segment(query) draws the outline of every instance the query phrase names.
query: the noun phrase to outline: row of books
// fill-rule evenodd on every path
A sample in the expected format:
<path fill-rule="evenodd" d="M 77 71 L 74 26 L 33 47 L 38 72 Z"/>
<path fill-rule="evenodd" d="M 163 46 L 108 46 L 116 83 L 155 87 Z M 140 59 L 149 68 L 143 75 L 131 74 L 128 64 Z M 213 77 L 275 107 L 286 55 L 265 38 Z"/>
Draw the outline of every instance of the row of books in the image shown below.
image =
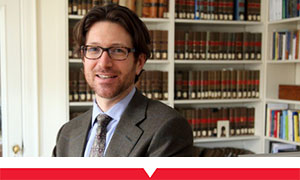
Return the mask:
<path fill-rule="evenodd" d="M 261 51 L 262 35 L 261 33 L 239 32 L 199 32 L 189 31 L 175 30 L 175 59 L 182 60 L 188 59 L 193 60 L 261 60 Z"/>
<path fill-rule="evenodd" d="M 299 30 L 287 31 L 281 31 L 273 32 L 272 37 L 272 60 L 299 60 L 300 58 L 299 54 L 300 50 L 300 46 L 299 45 L 300 41 L 299 40 L 300 30 L 298 29 Z"/>
<path fill-rule="evenodd" d="M 103 6 L 109 4 L 118 4 L 118 5 L 127 7 L 136 13 L 139 17 L 156 18 L 169 18 L 168 9 L 169 4 L 168 6 L 169 1 L 167 0 L 69 0 L 68 10 L 69 14 L 78 15 L 85 15 L 92 7 L 97 6 Z"/>
<path fill-rule="evenodd" d="M 69 75 L 69 101 L 72 102 L 78 102 L 92 101 L 94 98 L 94 92 L 87 83 L 84 76 L 83 70 L 78 71 L 74 70 L 70 70 Z"/>
<path fill-rule="evenodd" d="M 150 59 L 161 60 L 167 60 L 168 58 L 168 31 L 162 30 L 149 30 L 149 32 L 151 39 L 151 48 L 150 46 L 151 51 L 151 55 Z"/>
<path fill-rule="evenodd" d="M 175 99 L 224 99 L 247 98 L 259 98 L 260 70 L 232 70 L 224 69 L 222 70 L 215 70 L 207 71 L 209 70 L 199 71 L 175 71 Z"/>
<path fill-rule="evenodd" d="M 175 18 L 184 19 L 189 19 L 212 20 L 237 20 L 246 21 L 244 20 L 253 21 L 260 21 L 261 19 L 260 15 L 261 4 L 260 0 L 176 0 L 175 9 Z"/>
<path fill-rule="evenodd" d="M 143 71 L 137 83 L 136 84 L 137 89 L 138 89 L 146 96 L 151 99 L 160 100 L 168 100 L 168 72 L 160 71 Z"/>
<path fill-rule="evenodd" d="M 192 108 L 181 108 L 177 109 L 188 121 L 191 126 L 193 131 L 194 137 L 217 137 L 217 122 L 221 120 L 229 120 L 229 128 L 230 136 L 249 135 L 254 135 L 255 131 L 254 130 L 255 108 L 239 107 L 232 107 L 230 108 L 198 108 L 200 109 Z"/>
<path fill-rule="evenodd" d="M 291 141 L 300 142 L 300 121 L 299 117 L 300 113 L 300 110 L 287 109 L 267 108 L 266 130 L 266 135 L 267 137 L 271 137 L 278 138 Z"/>
<path fill-rule="evenodd" d="M 288 18 L 299 17 L 300 13 L 300 7 L 299 9 L 300 4 L 299 0 L 270 0 L 269 3 L 269 20 L 272 21 L 284 19 Z"/>

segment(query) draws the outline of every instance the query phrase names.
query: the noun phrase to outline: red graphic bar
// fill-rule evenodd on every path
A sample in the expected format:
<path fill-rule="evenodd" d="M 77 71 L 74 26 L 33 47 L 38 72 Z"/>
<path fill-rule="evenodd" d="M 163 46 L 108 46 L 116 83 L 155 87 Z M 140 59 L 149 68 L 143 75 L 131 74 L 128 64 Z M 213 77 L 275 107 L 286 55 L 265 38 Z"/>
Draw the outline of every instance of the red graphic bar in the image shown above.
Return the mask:
<path fill-rule="evenodd" d="M 82 168 L 60 168 L 62 169 L 54 168 L 4 168 L 0 170 L 0 180 L 10 180 L 14 179 L 23 180 L 21 179 L 30 180 L 44 179 L 53 180 L 57 179 L 62 180 L 84 180 L 107 179 L 145 179 L 145 180 L 149 179 L 153 180 L 160 179 L 197 179 L 214 180 L 218 179 L 233 180 L 243 179 L 248 180 L 300 180 L 300 169 L 296 168 L 290 168 L 286 169 L 280 168 L 232 168 L 215 168 L 203 169 L 193 168 L 185 169 L 181 168 L 165 169 L 157 169 L 150 179 L 147 174 L 142 168 L 120 168 L 94 169 L 90 168 L 86 169 Z"/>

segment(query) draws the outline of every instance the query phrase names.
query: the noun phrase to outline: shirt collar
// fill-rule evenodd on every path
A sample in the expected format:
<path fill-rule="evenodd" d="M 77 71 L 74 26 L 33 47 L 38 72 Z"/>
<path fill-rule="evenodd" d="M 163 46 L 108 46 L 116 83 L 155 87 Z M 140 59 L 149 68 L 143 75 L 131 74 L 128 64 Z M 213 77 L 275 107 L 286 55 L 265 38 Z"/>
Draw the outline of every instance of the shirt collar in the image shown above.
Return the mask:
<path fill-rule="evenodd" d="M 110 108 L 105 114 L 109 116 L 114 120 L 115 120 L 119 121 L 122 115 L 130 101 L 135 93 L 136 89 L 135 86 L 126 97 L 125 97 L 120 101 Z M 94 99 L 93 104 L 92 122 L 92 127 L 95 122 L 96 118 L 99 114 L 103 114 L 104 113 L 99 107 L 96 101 L 96 99 Z"/>

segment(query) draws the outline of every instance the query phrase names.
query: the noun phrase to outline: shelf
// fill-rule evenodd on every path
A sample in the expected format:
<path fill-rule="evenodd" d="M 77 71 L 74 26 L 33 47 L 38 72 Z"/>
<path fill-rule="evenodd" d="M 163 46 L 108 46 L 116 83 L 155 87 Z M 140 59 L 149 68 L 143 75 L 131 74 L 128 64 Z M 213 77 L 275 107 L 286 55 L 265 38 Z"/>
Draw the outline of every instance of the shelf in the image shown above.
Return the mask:
<path fill-rule="evenodd" d="M 93 102 L 71 102 L 69 103 L 70 107 L 88 107 L 93 106 Z"/>
<path fill-rule="evenodd" d="M 82 62 L 82 60 L 80 59 L 69 59 L 69 63 L 76 64 L 81 64 Z"/>
<path fill-rule="evenodd" d="M 260 60 L 175 60 L 175 64 L 262 64 L 262 61 Z"/>
<path fill-rule="evenodd" d="M 170 22 L 170 19 L 164 18 L 140 18 L 143 22 L 148 23 L 166 23 Z"/>
<path fill-rule="evenodd" d="M 217 142 L 221 142 L 238 141 L 251 140 L 255 140 L 260 139 L 260 136 L 232 136 L 234 137 L 225 138 L 227 137 L 218 138 L 214 137 L 206 138 L 196 138 L 194 139 L 194 143 L 201 143 L 208 142 L 206 143 Z"/>
<path fill-rule="evenodd" d="M 300 17 L 295 17 L 293 18 L 289 18 L 280 20 L 270 21 L 267 23 L 270 25 L 282 24 L 287 23 L 298 23 L 300 21 Z"/>
<path fill-rule="evenodd" d="M 286 140 L 281 139 L 277 138 L 269 137 L 265 137 L 266 140 L 270 141 L 274 141 L 283 143 L 292 144 L 299 146 L 300 146 L 300 142 L 298 142 Z"/>
<path fill-rule="evenodd" d="M 82 19 L 84 17 L 81 15 L 68 15 L 69 19 L 78 20 Z"/>
<path fill-rule="evenodd" d="M 146 64 L 168 64 L 171 62 L 168 60 L 154 60 L 148 59 L 146 62 Z"/>
<path fill-rule="evenodd" d="M 254 99 L 208 99 L 192 100 L 176 100 L 175 99 L 174 104 L 178 105 L 183 104 L 206 104 L 223 103 L 244 103 L 259 102 L 262 100 L 260 99 L 256 99 L 252 98 Z"/>
<path fill-rule="evenodd" d="M 197 20 L 181 19 L 175 19 L 175 23 L 190 24 L 213 24 L 230 25 L 263 25 L 263 23 L 261 22 L 242 21 L 227 21 L 223 20 L 225 21 L 217 20 Z"/>
<path fill-rule="evenodd" d="M 267 63 L 270 64 L 287 64 L 296 63 L 300 63 L 300 60 L 268 60 Z"/>
<path fill-rule="evenodd" d="M 300 105 L 300 101 L 290 100 L 275 99 L 268 99 L 267 98 L 266 103 L 278 103 L 289 104 Z"/>

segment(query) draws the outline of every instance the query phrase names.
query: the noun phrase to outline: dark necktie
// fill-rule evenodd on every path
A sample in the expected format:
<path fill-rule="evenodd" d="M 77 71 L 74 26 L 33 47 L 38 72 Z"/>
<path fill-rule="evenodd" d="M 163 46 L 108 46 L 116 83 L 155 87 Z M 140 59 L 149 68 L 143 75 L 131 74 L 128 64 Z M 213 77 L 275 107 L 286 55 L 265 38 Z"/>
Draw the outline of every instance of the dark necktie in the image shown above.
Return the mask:
<path fill-rule="evenodd" d="M 104 154 L 105 147 L 106 141 L 107 126 L 112 119 L 112 118 L 105 114 L 99 114 L 97 117 L 98 126 L 96 132 L 96 136 L 93 143 L 90 153 L 90 157 L 102 157 Z"/>

